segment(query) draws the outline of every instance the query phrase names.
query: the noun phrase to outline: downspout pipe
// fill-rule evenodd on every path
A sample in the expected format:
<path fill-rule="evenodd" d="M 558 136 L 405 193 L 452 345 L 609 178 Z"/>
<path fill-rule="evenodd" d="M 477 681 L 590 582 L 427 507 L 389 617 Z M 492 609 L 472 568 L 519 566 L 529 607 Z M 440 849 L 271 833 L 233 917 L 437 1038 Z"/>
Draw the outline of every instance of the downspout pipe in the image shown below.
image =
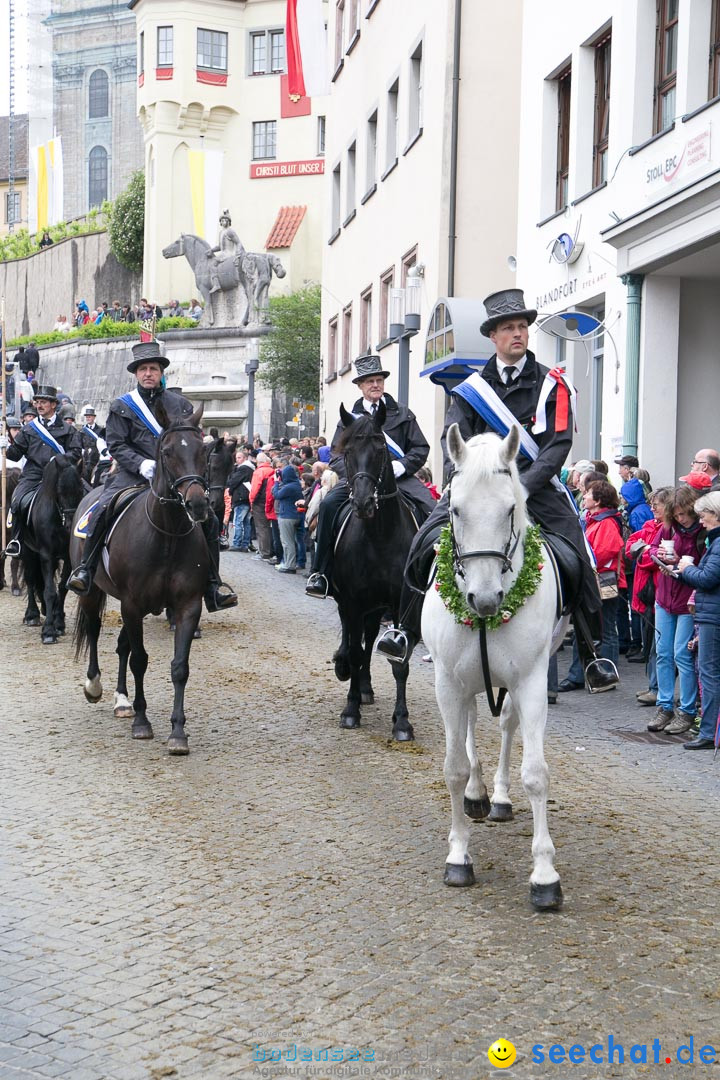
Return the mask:
<path fill-rule="evenodd" d="M 449 212 L 448 261 L 447 295 L 454 296 L 455 277 L 456 233 L 457 211 L 458 142 L 459 124 L 460 59 L 462 12 L 462 0 L 455 0 L 455 8 L 453 52 L 452 99 Z"/>
<path fill-rule="evenodd" d="M 638 446 L 638 414 L 642 297 L 644 274 L 624 274 L 621 280 L 627 288 L 626 370 L 625 383 L 623 438 L 623 453 L 637 456 Z"/>

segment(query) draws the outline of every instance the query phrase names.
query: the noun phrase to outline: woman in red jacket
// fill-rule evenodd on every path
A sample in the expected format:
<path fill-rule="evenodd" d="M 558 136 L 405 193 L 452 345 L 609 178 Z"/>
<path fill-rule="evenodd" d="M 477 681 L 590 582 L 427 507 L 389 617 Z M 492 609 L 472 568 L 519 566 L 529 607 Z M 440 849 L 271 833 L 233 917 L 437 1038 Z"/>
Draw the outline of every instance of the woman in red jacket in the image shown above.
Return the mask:
<path fill-rule="evenodd" d="M 665 502 L 675 493 L 672 487 L 662 487 L 651 493 L 649 500 L 653 515 L 652 519 L 644 523 L 640 529 L 630 535 L 626 543 L 626 556 L 636 560 L 633 584 L 632 609 L 640 615 L 643 650 L 649 689 L 637 693 L 636 697 L 641 706 L 656 705 L 658 687 L 657 678 L 654 615 L 655 576 L 659 572 L 649 555 L 650 548 L 663 526 Z"/>
<path fill-rule="evenodd" d="M 622 533 L 622 519 L 619 508 L 619 496 L 613 485 L 606 481 L 598 481 L 590 484 L 584 497 L 584 505 L 586 512 L 586 537 L 595 557 L 603 594 L 603 640 L 597 655 L 610 660 L 617 666 L 619 659 L 619 647 L 617 625 L 618 590 L 626 587 L 627 583 L 622 555 L 624 544 Z M 603 576 L 607 581 L 603 587 Z"/>

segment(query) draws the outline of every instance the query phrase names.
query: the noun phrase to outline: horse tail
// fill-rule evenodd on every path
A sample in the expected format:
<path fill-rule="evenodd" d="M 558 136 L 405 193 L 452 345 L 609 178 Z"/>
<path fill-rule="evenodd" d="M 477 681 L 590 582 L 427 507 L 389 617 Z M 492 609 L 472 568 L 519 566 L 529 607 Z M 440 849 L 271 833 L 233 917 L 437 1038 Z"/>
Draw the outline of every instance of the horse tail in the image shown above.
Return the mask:
<path fill-rule="evenodd" d="M 85 611 L 81 605 L 78 605 L 77 610 L 73 634 L 73 643 L 75 647 L 75 659 L 76 661 L 83 655 L 87 654 L 90 642 L 89 627 L 90 629 L 90 621 Z M 104 592 L 101 592 L 97 610 L 97 616 L 102 624 L 106 606 L 107 596 Z"/>

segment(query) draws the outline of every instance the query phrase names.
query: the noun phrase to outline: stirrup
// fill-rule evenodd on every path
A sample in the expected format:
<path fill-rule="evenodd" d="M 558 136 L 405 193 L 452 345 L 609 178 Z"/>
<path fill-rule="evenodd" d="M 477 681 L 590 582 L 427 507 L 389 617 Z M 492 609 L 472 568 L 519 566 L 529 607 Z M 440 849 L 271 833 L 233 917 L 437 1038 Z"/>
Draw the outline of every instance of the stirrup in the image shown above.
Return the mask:
<path fill-rule="evenodd" d="M 588 663 L 585 669 L 585 679 L 587 687 L 590 693 L 600 693 L 613 689 L 620 681 L 619 673 L 614 662 L 606 658 L 596 657 Z"/>
<path fill-rule="evenodd" d="M 211 613 L 236 606 L 238 603 L 238 598 L 230 586 L 222 582 L 218 582 L 211 585 L 205 596 L 205 602 L 207 610 Z"/>
<path fill-rule="evenodd" d="M 313 597 L 325 599 L 328 595 L 329 589 L 329 583 L 325 574 L 318 572 L 314 572 L 308 579 L 305 588 L 306 595 Z"/>
<path fill-rule="evenodd" d="M 5 557 L 18 558 L 21 554 L 21 543 L 19 539 L 13 538 L 8 543 L 3 553 Z"/>
<path fill-rule="evenodd" d="M 408 658 L 409 640 L 405 631 L 398 627 L 391 626 L 387 628 L 378 640 L 376 644 L 376 650 L 386 657 L 390 662 L 405 663 Z"/>
<path fill-rule="evenodd" d="M 69 575 L 66 585 L 67 589 L 79 595 L 86 595 L 90 590 L 93 580 L 93 575 L 86 565 L 80 563 Z"/>

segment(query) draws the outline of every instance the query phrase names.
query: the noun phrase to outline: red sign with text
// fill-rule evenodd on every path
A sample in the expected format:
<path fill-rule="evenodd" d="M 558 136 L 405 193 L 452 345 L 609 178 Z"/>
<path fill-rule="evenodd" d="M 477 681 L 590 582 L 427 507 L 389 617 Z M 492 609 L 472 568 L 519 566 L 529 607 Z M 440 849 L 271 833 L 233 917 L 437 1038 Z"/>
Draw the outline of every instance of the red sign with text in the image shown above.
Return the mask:
<path fill-rule="evenodd" d="M 324 174 L 324 158 L 308 160 L 279 162 L 272 161 L 253 163 L 250 168 L 250 178 L 292 177 Z"/>

